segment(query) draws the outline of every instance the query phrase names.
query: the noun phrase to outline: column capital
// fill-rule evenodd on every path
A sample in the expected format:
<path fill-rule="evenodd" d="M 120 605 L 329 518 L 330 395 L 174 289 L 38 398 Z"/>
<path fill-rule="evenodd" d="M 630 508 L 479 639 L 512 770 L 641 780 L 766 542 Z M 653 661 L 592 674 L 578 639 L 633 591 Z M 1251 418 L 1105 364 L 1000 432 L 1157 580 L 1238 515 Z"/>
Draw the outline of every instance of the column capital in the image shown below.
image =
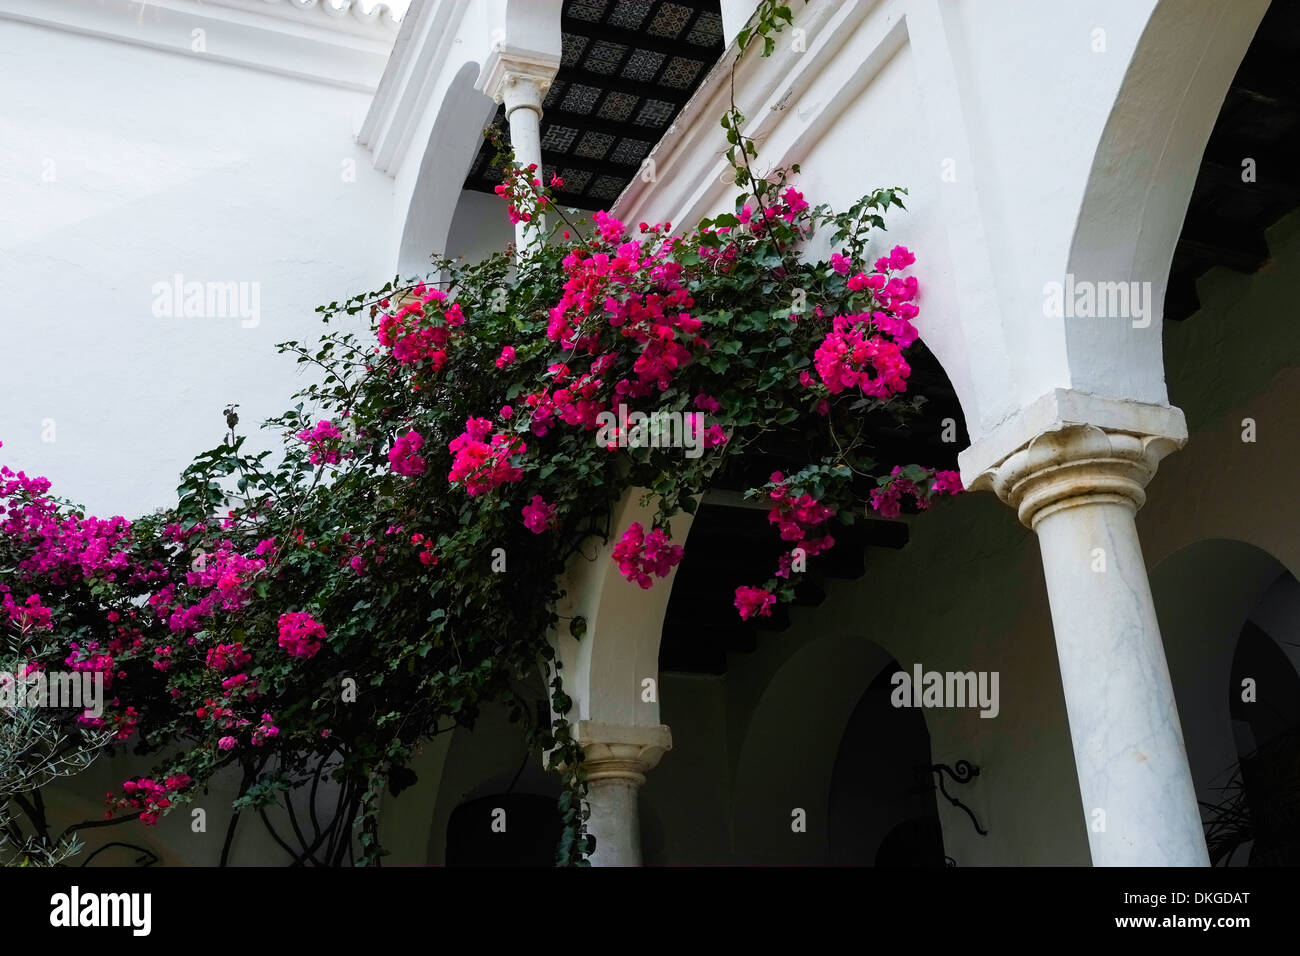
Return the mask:
<path fill-rule="evenodd" d="M 533 110 L 540 117 L 544 98 L 559 68 L 559 58 L 548 54 L 496 46 L 490 52 L 481 69 L 477 87 L 496 102 L 506 106 L 507 115 L 522 107 Z"/>
<path fill-rule="evenodd" d="M 976 475 L 970 486 L 972 490 L 991 490 L 1017 511 L 1020 521 L 1032 530 L 1046 516 L 1068 508 L 1104 502 L 1124 504 L 1136 512 L 1146 501 L 1145 488 L 1165 456 L 1182 446 L 1185 440 L 1169 435 L 1139 434 L 1072 422 L 1041 432 L 1004 459 Z"/>
<path fill-rule="evenodd" d="M 1095 425 L 1106 430 L 1141 435 L 1160 435 L 1175 439 L 1180 447 L 1186 441 L 1188 433 L 1183 412 L 1175 406 L 1136 400 L 1109 398 L 1067 388 L 1053 388 L 994 425 L 984 429 L 958 457 L 964 483 L 968 488 L 979 474 L 996 466 L 1027 445 L 1038 435 L 1070 425 Z M 980 429 L 976 422 L 969 422 L 973 437 Z"/>
<path fill-rule="evenodd" d="M 665 725 L 633 726 L 608 724 L 589 720 L 580 720 L 574 727 L 574 736 L 584 751 L 584 764 L 589 782 L 617 780 L 631 783 L 638 787 L 644 784 L 646 773 L 657 765 L 662 757 L 672 746 L 670 729 Z"/>

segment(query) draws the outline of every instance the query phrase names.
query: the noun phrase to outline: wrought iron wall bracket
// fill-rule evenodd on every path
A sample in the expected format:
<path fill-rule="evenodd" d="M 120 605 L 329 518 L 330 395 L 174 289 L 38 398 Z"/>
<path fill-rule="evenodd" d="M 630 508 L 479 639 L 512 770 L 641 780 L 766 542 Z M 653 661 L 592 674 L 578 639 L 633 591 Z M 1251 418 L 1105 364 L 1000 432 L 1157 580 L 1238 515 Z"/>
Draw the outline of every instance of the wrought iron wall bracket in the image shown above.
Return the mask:
<path fill-rule="evenodd" d="M 944 774 L 950 776 L 954 783 L 962 784 L 969 783 L 972 779 L 980 774 L 980 768 L 966 760 L 960 760 L 956 762 L 955 769 L 945 764 L 934 764 L 928 768 L 931 773 L 937 774 L 937 782 L 939 790 L 951 805 L 958 807 L 968 815 L 977 833 L 982 836 L 987 836 L 988 832 L 980 824 L 973 811 L 956 797 L 948 793 L 945 785 Z"/>

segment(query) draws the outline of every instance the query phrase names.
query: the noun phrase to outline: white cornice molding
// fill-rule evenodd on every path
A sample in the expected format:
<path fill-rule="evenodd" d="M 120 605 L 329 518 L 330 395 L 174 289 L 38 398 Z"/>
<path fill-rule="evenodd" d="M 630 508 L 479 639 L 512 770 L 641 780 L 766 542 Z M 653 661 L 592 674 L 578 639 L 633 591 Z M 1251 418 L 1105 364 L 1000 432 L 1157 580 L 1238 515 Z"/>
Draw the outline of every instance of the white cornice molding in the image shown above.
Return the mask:
<path fill-rule="evenodd" d="M 367 13 L 361 0 L 192 0 L 200 4 L 215 5 L 264 14 L 361 35 L 392 40 L 399 28 L 401 20 L 387 4 L 377 3 Z"/>
<path fill-rule="evenodd" d="M 0 0 L 0 20 L 6 19 L 139 46 L 199 59 L 239 66 L 365 92 L 374 92 L 384 70 L 397 31 L 386 9 L 376 8 L 369 19 L 348 13 L 346 9 L 333 13 L 319 6 L 320 0 L 58 0 Z M 202 30 L 202 49 L 196 51 L 195 30 Z"/>
<path fill-rule="evenodd" d="M 359 144 L 373 152 L 375 168 L 394 176 L 409 145 L 418 119 L 426 110 L 434 93 L 442 66 L 449 56 L 461 22 L 469 6 L 469 0 L 412 0 L 372 102 L 357 137 Z"/>

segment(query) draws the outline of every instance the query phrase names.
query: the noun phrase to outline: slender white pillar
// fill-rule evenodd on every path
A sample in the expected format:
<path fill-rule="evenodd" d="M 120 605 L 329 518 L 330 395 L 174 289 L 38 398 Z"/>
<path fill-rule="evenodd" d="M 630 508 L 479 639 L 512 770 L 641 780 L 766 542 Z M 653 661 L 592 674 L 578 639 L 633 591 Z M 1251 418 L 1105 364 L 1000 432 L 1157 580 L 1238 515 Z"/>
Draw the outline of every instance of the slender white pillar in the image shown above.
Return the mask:
<path fill-rule="evenodd" d="M 540 137 L 540 122 L 542 114 L 542 104 L 548 82 L 544 83 L 536 77 L 519 74 L 509 74 L 504 85 L 504 103 L 510 128 L 511 143 L 518 163 L 525 167 L 534 163 L 540 172 L 542 164 L 542 157 Z"/>
<path fill-rule="evenodd" d="M 497 102 L 504 104 L 510 131 L 510 139 L 516 162 L 525 169 L 530 165 L 536 165 L 535 178 L 542 179 L 543 169 L 540 128 L 544 98 L 558 69 L 558 59 L 520 52 L 497 49 L 484 67 L 485 80 L 482 89 Z M 543 217 L 537 217 L 532 223 L 516 223 L 516 245 L 521 249 L 527 245 L 530 231 L 534 239 L 544 234 Z"/>
<path fill-rule="evenodd" d="M 543 173 L 540 127 L 542 103 L 549 80 L 544 83 L 536 77 L 517 73 L 508 74 L 504 89 L 504 102 L 510 130 L 511 143 L 517 163 L 526 170 L 531 165 L 536 167 L 533 177 L 541 181 Z M 521 249 L 527 245 L 527 233 L 532 229 L 535 236 L 545 235 L 544 217 L 539 215 L 531 222 L 516 223 L 516 245 Z"/>
<path fill-rule="evenodd" d="M 1090 425 L 1069 425 L 1042 433 L 998 465 L 981 474 L 971 487 L 991 487 L 1039 537 L 1084 813 L 1094 865 L 1205 866 L 1210 863 L 1173 692 L 1134 517 L 1145 500 L 1145 488 L 1161 459 L 1178 445 L 1173 439 L 1111 431 Z"/>
<path fill-rule="evenodd" d="M 657 764 L 665 752 L 671 748 L 671 733 L 665 725 L 637 726 L 613 725 L 584 720 L 575 725 L 575 736 L 584 750 L 584 766 L 587 771 L 589 816 L 586 829 L 596 838 L 596 848 L 590 859 L 593 866 L 640 866 L 642 861 L 638 803 L 638 791 L 645 782 L 645 774 Z"/>

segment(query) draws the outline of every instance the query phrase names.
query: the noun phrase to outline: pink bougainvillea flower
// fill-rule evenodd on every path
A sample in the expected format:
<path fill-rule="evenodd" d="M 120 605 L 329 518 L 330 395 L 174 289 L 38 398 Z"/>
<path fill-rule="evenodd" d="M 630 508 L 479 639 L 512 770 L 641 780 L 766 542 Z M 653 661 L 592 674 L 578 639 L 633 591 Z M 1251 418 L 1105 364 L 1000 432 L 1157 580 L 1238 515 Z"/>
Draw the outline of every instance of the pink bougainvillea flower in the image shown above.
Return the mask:
<path fill-rule="evenodd" d="M 468 495 L 473 497 L 491 490 L 505 483 L 519 481 L 523 475 L 522 469 L 509 463 L 511 458 L 526 453 L 527 445 L 508 432 L 493 433 L 493 423 L 489 419 L 472 417 L 467 420 L 465 431 L 449 443 L 449 449 L 453 454 L 453 463 L 447 479 L 452 483 L 463 482 Z"/>
<path fill-rule="evenodd" d="M 310 451 L 310 463 L 315 464 L 337 464 L 340 460 L 340 444 L 344 436 L 330 420 L 322 420 L 312 429 L 305 429 L 297 433 L 297 438 L 307 444 Z"/>
<path fill-rule="evenodd" d="M 715 414 L 721 411 L 721 406 L 717 399 L 704 393 L 698 393 L 694 399 L 694 406 L 706 412 Z"/>
<path fill-rule="evenodd" d="M 963 491 L 960 475 L 957 471 L 934 471 L 928 494 L 922 489 L 921 485 L 903 476 L 901 467 L 895 466 L 887 480 L 871 492 L 869 506 L 886 518 L 896 518 L 900 515 L 904 495 L 910 495 L 919 511 L 929 509 L 932 497 L 938 495 L 956 495 Z"/>
<path fill-rule="evenodd" d="M 624 234 L 625 228 L 622 222 L 603 211 L 598 211 L 593 214 L 593 223 L 597 226 L 599 234 L 604 241 L 611 244 L 619 241 Z"/>
<path fill-rule="evenodd" d="M 424 438 L 412 429 L 406 434 L 397 439 L 387 455 L 391 468 L 395 473 L 407 476 L 418 476 L 424 472 L 426 463 L 424 458 L 417 454 L 423 444 Z"/>
<path fill-rule="evenodd" d="M 238 669 L 250 662 L 252 658 L 250 654 L 244 650 L 242 643 L 236 642 L 229 644 L 219 644 L 214 648 L 208 651 L 206 658 L 206 665 L 217 671 L 226 671 Z"/>
<path fill-rule="evenodd" d="M 666 577 L 681 560 L 684 551 L 681 546 L 671 544 L 668 535 L 661 529 L 655 528 L 647 535 L 639 522 L 633 522 L 612 551 L 612 559 L 618 563 L 621 574 L 629 581 L 637 584 L 643 589 L 649 589 L 653 584 L 653 576 Z"/>
<path fill-rule="evenodd" d="M 940 494 L 955 495 L 960 493 L 964 490 L 959 472 L 951 470 L 937 471 L 931 487 L 932 494 Z"/>
<path fill-rule="evenodd" d="M 790 186 L 780 194 L 785 206 L 779 215 L 792 223 L 798 215 L 810 207 L 803 195 L 797 188 Z"/>
<path fill-rule="evenodd" d="M 3 594 L 3 608 L 9 619 L 20 632 L 29 629 L 52 629 L 52 611 L 42 606 L 42 600 L 39 594 L 31 594 L 20 604 L 14 601 L 12 594 L 6 590 Z"/>
<path fill-rule="evenodd" d="M 308 612 L 288 612 L 279 617 L 279 646 L 286 650 L 291 656 L 307 659 L 314 657 L 321 649 L 321 642 L 326 636 L 325 627 Z"/>
<path fill-rule="evenodd" d="M 776 602 L 776 597 L 764 588 L 741 586 L 736 589 L 734 603 L 742 619 L 747 621 L 756 616 L 770 617 L 772 608 Z"/>
<path fill-rule="evenodd" d="M 895 270 L 900 270 L 911 266 L 915 261 L 915 255 L 902 245 L 897 245 L 891 251 L 889 259 L 891 268 Z"/>
<path fill-rule="evenodd" d="M 540 534 L 553 528 L 556 511 L 556 505 L 546 503 L 541 495 L 534 495 L 530 503 L 522 509 L 525 526 L 535 534 Z"/>
<path fill-rule="evenodd" d="M 279 732 L 279 728 L 274 725 L 272 714 L 263 712 L 261 722 L 253 731 L 251 737 L 251 741 L 254 746 L 260 746 L 268 740 L 278 736 Z"/>
<path fill-rule="evenodd" d="M 833 395 L 855 386 L 870 397 L 885 399 L 904 391 L 911 369 L 898 343 L 879 335 L 869 335 L 861 321 L 862 316 L 839 316 L 834 320 L 832 332 L 828 334 L 814 355 L 814 366 L 823 383 Z"/>

